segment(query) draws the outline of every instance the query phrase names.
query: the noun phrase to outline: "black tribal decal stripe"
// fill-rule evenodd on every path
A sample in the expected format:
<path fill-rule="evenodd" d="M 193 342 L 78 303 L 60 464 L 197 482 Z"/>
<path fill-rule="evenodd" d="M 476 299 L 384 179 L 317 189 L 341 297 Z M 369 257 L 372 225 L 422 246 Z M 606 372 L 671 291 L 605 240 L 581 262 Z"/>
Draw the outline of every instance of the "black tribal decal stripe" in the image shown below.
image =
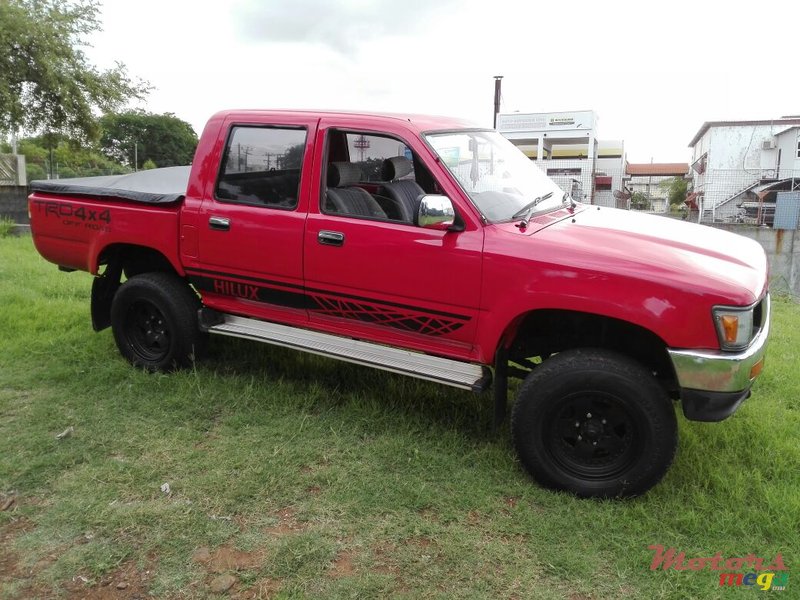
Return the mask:
<path fill-rule="evenodd" d="M 300 286 L 260 279 L 242 277 L 230 274 L 187 268 L 190 282 L 199 290 L 268 304 L 312 311 L 321 314 L 362 321 L 427 335 L 440 336 L 449 334 L 459 329 L 470 320 L 469 316 L 437 311 L 416 307 L 312 289 L 304 289 Z"/>

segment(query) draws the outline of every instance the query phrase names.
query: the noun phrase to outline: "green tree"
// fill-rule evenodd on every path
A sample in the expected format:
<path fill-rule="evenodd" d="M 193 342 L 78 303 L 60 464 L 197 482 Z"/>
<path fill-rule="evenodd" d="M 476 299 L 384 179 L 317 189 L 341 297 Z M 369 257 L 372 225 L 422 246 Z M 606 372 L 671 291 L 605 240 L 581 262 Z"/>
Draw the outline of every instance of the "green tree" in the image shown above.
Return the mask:
<path fill-rule="evenodd" d="M 110 158 L 132 167 L 142 168 L 145 162 L 150 161 L 159 167 L 186 165 L 191 163 L 198 140 L 197 136 L 190 124 L 171 113 L 154 114 L 139 110 L 132 110 L 127 112 L 106 114 L 100 120 L 102 129 L 100 143 L 103 152 Z"/>
<path fill-rule="evenodd" d="M 99 132 L 94 110 L 114 111 L 132 99 L 141 99 L 150 90 L 146 83 L 132 81 L 121 62 L 112 69 L 102 71 L 90 64 L 81 47 L 85 46 L 84 37 L 101 29 L 98 19 L 99 4 L 94 0 L 0 0 L 0 131 L 15 133 L 21 130 L 31 132 L 58 131 L 78 139 L 96 139 Z"/>
<path fill-rule="evenodd" d="M 676 176 L 670 179 L 662 181 L 659 186 L 666 190 L 670 207 L 676 210 L 682 206 L 683 206 L 688 192 L 689 181 L 681 177 Z"/>
<path fill-rule="evenodd" d="M 650 210 L 651 206 L 651 202 L 649 198 L 642 192 L 634 192 L 631 198 L 631 208 L 635 210 Z"/>
<path fill-rule="evenodd" d="M 42 179 L 50 172 L 53 177 L 62 178 L 127 173 L 130 169 L 111 160 L 94 148 L 82 146 L 78 141 L 54 134 L 47 134 L 40 136 L 20 139 L 18 143 L 18 152 L 26 156 L 26 167 L 29 180 Z"/>

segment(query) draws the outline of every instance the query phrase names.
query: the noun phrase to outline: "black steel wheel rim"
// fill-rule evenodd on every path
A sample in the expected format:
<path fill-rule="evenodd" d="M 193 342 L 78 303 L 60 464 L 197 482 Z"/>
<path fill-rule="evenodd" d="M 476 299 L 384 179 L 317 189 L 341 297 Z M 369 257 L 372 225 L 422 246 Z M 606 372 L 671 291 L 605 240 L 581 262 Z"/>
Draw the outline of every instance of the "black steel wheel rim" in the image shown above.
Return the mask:
<path fill-rule="evenodd" d="M 164 315 L 157 306 L 150 302 L 139 300 L 132 303 L 127 312 L 125 327 L 126 336 L 134 353 L 146 362 L 159 362 L 168 354 L 170 345 L 170 334 Z"/>
<path fill-rule="evenodd" d="M 615 395 L 599 391 L 582 391 L 563 398 L 544 421 L 544 435 L 550 454 L 557 465 L 572 476 L 588 480 L 603 480 L 615 477 L 626 471 L 640 455 L 642 450 L 642 437 L 638 430 L 640 423 L 629 407 Z"/>

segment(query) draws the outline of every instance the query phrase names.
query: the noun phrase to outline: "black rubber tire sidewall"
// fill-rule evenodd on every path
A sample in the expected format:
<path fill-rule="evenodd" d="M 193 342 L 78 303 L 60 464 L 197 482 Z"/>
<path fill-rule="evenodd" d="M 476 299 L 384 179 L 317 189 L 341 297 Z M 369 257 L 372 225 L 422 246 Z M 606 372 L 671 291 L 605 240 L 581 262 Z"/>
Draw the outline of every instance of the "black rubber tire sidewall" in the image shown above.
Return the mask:
<path fill-rule="evenodd" d="M 671 464 L 677 447 L 677 422 L 673 405 L 666 393 L 651 374 L 641 365 L 627 356 L 601 349 L 579 349 L 560 353 L 547 360 L 530 374 L 520 388 L 512 416 L 512 435 L 520 461 L 535 480 L 547 487 L 571 492 L 582 497 L 628 497 L 642 494 L 661 480 Z M 572 473 L 552 457 L 549 419 L 565 396 L 588 388 L 613 394 L 631 416 L 640 450 L 623 472 L 606 479 L 583 478 Z"/>
<path fill-rule="evenodd" d="M 200 307 L 200 301 L 196 294 L 185 281 L 172 274 L 156 272 L 136 275 L 124 283 L 114 296 L 111 309 L 111 325 L 116 344 L 122 356 L 134 365 L 149 371 L 169 371 L 190 366 L 194 360 L 202 355 L 206 347 L 207 335 L 198 329 L 197 312 Z M 157 309 L 164 317 L 165 326 L 169 332 L 168 350 L 156 360 L 148 359 L 137 352 L 128 335 L 125 324 L 129 317 L 131 308 L 138 302 L 148 303 Z"/>

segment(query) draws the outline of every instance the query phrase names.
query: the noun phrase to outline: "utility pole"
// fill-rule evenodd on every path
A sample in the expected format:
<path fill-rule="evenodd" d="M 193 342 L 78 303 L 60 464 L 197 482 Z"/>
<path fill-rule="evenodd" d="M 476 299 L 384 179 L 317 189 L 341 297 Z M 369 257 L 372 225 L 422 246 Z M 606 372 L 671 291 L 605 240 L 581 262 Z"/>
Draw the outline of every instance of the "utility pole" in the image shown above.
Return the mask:
<path fill-rule="evenodd" d="M 501 82 L 504 76 L 500 75 L 501 76 L 494 76 L 495 81 L 494 102 L 493 125 L 496 130 L 497 122 L 497 115 L 500 109 L 501 93 Z"/>
<path fill-rule="evenodd" d="M 360 162 L 364 162 L 365 152 L 366 149 L 370 148 L 370 141 L 364 137 L 363 134 L 354 140 L 354 146 L 359 152 L 359 158 Z"/>
<path fill-rule="evenodd" d="M 135 141 L 134 148 L 134 168 L 135 172 L 138 172 L 138 141 Z"/>

